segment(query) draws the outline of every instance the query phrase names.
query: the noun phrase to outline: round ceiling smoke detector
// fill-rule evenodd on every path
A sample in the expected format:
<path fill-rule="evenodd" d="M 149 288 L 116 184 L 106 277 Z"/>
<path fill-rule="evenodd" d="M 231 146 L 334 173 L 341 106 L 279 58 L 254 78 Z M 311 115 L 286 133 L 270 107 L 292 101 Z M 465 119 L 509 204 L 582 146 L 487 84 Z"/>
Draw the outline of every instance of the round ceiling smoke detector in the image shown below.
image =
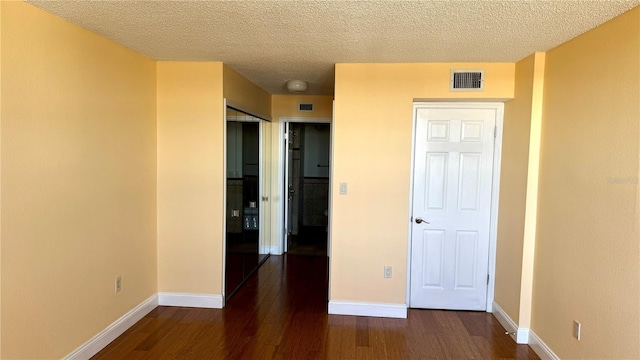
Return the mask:
<path fill-rule="evenodd" d="M 287 90 L 290 92 L 295 93 L 302 92 L 306 91 L 308 87 L 308 83 L 304 81 L 300 80 L 291 80 L 286 83 Z"/>

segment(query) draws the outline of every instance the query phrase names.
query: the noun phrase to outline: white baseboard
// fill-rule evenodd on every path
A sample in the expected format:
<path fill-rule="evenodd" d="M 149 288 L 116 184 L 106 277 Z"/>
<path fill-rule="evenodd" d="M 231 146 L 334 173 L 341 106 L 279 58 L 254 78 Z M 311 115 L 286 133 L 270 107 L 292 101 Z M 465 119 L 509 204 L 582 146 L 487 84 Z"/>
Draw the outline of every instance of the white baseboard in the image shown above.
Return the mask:
<path fill-rule="evenodd" d="M 274 245 L 272 246 L 267 246 L 263 249 L 264 251 L 259 254 L 263 255 L 269 254 L 272 255 L 282 255 L 282 251 L 279 246 Z"/>
<path fill-rule="evenodd" d="M 280 246 L 275 245 L 270 247 L 270 254 L 273 255 L 283 255 L 283 252 Z"/>
<path fill-rule="evenodd" d="M 177 293 L 160 292 L 158 295 L 158 305 L 163 306 L 192 307 L 222 309 L 224 306 L 224 300 L 222 295 L 212 294 Z"/>
<path fill-rule="evenodd" d="M 88 359 L 92 357 L 132 326 L 150 312 L 158 306 L 158 296 L 155 294 L 128 312 L 74 351 L 64 358 L 66 360 L 81 360 Z"/>
<path fill-rule="evenodd" d="M 362 316 L 377 317 L 400 318 L 407 318 L 407 308 L 406 304 L 373 303 L 354 302 L 346 301 L 329 301 L 328 310 L 329 314 Z"/>
<path fill-rule="evenodd" d="M 492 305 L 494 315 L 500 323 L 514 340 L 519 344 L 528 344 L 529 340 L 529 335 L 530 331 L 529 328 L 519 328 L 518 326 L 498 304 L 494 301 Z"/>
<path fill-rule="evenodd" d="M 560 358 L 531 330 L 529 333 L 529 345 L 539 357 L 543 360 L 560 360 Z"/>

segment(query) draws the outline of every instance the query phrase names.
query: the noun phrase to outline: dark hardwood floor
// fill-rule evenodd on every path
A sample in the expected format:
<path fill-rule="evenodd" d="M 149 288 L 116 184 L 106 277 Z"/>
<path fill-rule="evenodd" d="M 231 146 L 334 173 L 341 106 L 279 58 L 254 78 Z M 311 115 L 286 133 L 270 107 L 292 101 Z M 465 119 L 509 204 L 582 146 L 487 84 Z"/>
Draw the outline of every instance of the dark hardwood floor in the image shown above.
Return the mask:
<path fill-rule="evenodd" d="M 290 240 L 290 244 L 288 248 L 288 255 L 300 255 L 327 256 L 327 231 L 325 226 L 320 227 L 302 226 L 300 229 L 299 235 L 288 235 Z"/>
<path fill-rule="evenodd" d="M 322 256 L 271 256 L 227 304 L 225 310 L 167 307 L 158 307 L 94 357 L 94 359 L 376 359 L 539 359 L 527 345 L 518 345 L 507 335 L 494 317 L 489 313 L 409 309 L 408 319 L 396 319 L 327 315 L 327 258 Z"/>

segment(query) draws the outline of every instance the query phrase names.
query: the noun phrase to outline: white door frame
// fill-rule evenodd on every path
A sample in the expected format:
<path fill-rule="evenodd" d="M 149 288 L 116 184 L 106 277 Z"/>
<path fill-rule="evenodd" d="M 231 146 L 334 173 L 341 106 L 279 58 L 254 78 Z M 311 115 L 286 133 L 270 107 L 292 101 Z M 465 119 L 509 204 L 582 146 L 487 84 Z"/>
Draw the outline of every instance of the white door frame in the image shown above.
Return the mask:
<path fill-rule="evenodd" d="M 496 110 L 496 129 L 494 145 L 494 150 L 491 205 L 490 224 L 489 243 L 489 257 L 488 262 L 489 282 L 487 286 L 486 312 L 492 312 L 492 305 L 494 297 L 497 236 L 500 179 L 502 145 L 504 114 L 504 103 L 500 102 L 413 102 L 413 108 L 411 158 L 411 168 L 409 202 L 407 259 L 407 271 L 406 304 L 408 308 L 410 304 L 411 258 L 412 232 L 414 179 L 415 157 L 417 110 L 419 108 L 426 108 L 439 109 L 444 108 L 477 109 L 479 108 Z"/>
<path fill-rule="evenodd" d="M 278 244 L 274 249 L 273 255 L 281 255 L 287 250 L 286 247 L 285 216 L 285 212 L 288 195 L 285 190 L 286 182 L 286 155 L 287 150 L 284 136 L 287 123 L 332 123 L 332 119 L 323 117 L 279 117 L 279 121 L 278 142 L 279 146 L 278 159 L 278 189 L 277 196 L 281 200 L 278 209 L 277 223 L 278 229 Z M 330 139 L 332 149 L 333 144 L 333 132 L 331 132 Z M 333 166 L 333 159 L 330 157 L 330 166 Z M 330 176 L 329 181 L 331 187 L 331 172 L 332 168 L 330 168 Z"/>
<path fill-rule="evenodd" d="M 223 168 L 222 177 L 223 191 L 222 212 L 223 216 L 221 237 L 222 241 L 222 271 L 221 273 L 222 277 L 221 281 L 222 287 L 221 291 L 222 299 L 222 306 L 224 309 L 226 296 L 225 292 L 226 286 L 226 238 L 227 226 L 226 222 L 227 210 L 227 99 L 223 97 Z"/>

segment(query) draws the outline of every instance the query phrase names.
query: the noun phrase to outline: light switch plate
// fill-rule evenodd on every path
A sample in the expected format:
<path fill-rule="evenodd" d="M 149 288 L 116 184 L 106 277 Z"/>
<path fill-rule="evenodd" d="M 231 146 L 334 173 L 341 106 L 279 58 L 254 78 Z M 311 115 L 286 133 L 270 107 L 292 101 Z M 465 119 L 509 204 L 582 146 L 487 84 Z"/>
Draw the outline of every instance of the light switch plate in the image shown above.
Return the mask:
<path fill-rule="evenodd" d="M 342 195 L 346 195 L 347 193 L 347 182 L 340 182 L 340 188 L 339 193 Z"/>

